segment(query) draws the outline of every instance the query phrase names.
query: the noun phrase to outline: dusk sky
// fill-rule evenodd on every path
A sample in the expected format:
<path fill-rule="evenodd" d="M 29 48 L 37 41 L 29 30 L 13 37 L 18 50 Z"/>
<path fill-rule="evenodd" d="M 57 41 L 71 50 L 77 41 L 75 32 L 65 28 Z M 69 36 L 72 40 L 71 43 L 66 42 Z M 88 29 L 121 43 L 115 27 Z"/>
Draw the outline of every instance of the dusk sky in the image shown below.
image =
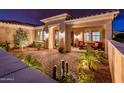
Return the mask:
<path fill-rule="evenodd" d="M 106 12 L 107 11 L 112 11 L 112 9 L 107 10 L 105 9 L 89 9 L 91 10 L 87 9 L 80 9 L 76 10 L 72 9 L 74 10 L 69 9 L 69 10 L 67 9 L 62 10 L 64 9 L 59 10 L 55 9 L 54 10 L 52 9 L 28 9 L 30 10 L 24 9 L 17 9 L 9 10 L 11 9 L 4 10 L 6 9 L 0 9 L 0 20 L 16 20 L 16 21 L 28 23 L 37 25 L 41 25 L 44 24 L 40 22 L 41 19 L 53 16 L 59 14 L 65 13 L 69 13 L 72 17 L 73 18 L 77 18 L 85 16 L 93 15 Z M 120 10 L 120 13 L 114 21 L 113 24 L 113 30 L 124 31 L 124 10 Z"/>

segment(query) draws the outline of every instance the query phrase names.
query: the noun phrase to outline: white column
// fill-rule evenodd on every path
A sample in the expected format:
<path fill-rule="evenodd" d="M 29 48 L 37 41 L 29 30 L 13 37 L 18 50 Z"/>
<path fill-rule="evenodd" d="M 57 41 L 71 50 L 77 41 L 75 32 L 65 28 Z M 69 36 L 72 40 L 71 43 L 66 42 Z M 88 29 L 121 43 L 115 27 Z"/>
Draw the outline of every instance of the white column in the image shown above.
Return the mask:
<path fill-rule="evenodd" d="M 67 52 L 71 51 L 71 26 L 69 26 L 63 23 L 62 25 L 61 23 L 61 29 L 59 30 L 63 31 L 63 41 L 64 47 L 64 51 Z"/>
<path fill-rule="evenodd" d="M 65 25 L 65 51 L 69 52 L 70 50 L 71 52 L 71 29 L 72 31 L 71 25 Z"/>
<path fill-rule="evenodd" d="M 49 34 L 48 41 L 48 48 L 50 49 L 54 49 L 55 43 L 55 33 L 53 27 L 48 27 L 48 36 Z"/>

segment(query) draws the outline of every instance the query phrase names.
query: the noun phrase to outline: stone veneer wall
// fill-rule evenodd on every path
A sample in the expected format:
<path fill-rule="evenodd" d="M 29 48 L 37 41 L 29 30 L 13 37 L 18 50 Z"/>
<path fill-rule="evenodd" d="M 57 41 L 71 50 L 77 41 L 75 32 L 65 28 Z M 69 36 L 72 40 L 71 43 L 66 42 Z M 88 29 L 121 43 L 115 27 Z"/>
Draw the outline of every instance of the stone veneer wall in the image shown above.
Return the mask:
<path fill-rule="evenodd" d="M 10 47 L 13 48 L 14 46 L 13 40 L 14 40 L 13 36 L 18 28 L 21 28 L 28 33 L 28 41 L 26 42 L 26 46 L 30 45 L 30 43 L 31 45 L 34 40 L 34 29 L 35 31 L 34 27 L 30 26 L 21 25 L 13 24 L 4 23 L 0 23 L 0 42 L 3 42 L 8 41 L 10 43 Z"/>

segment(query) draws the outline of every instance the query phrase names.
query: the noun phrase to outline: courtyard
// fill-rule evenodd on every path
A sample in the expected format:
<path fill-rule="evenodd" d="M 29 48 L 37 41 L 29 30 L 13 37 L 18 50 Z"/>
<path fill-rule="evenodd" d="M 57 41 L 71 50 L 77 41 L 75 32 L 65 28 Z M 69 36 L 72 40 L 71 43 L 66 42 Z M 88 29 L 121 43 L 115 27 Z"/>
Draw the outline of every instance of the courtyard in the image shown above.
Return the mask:
<path fill-rule="evenodd" d="M 67 64 L 68 62 L 68 73 L 70 73 L 73 77 L 76 80 L 69 82 L 66 83 L 77 82 L 79 82 L 78 79 L 79 72 L 78 65 L 80 61 L 80 53 L 85 52 L 87 51 L 84 50 L 83 52 L 83 50 L 79 52 L 80 51 L 75 51 L 75 50 L 68 53 L 60 53 L 56 50 L 52 50 L 44 49 L 38 50 L 35 48 L 25 48 L 22 53 L 21 49 L 17 49 L 10 51 L 12 54 L 17 56 L 22 55 L 31 55 L 39 61 L 42 67 L 42 72 L 47 75 L 51 77 L 52 79 L 53 77 L 53 68 L 56 64 L 57 70 L 56 69 L 57 76 L 56 74 L 57 80 L 58 81 L 60 82 L 61 78 L 61 65 L 62 65 L 61 61 L 64 60 Z M 109 68 L 109 64 L 107 59 L 104 59 L 104 62 L 102 64 L 98 64 L 97 69 L 96 71 L 92 71 L 88 70 L 87 73 L 87 74 L 91 76 L 92 82 L 97 83 L 108 83 L 112 82 L 110 73 Z M 91 81 L 87 81 L 87 82 L 91 83 Z"/>
<path fill-rule="evenodd" d="M 111 61 L 109 55 L 108 56 L 110 50 L 108 41 L 112 40 L 113 34 L 112 27 L 112 23 L 119 13 L 119 11 L 109 11 L 111 12 L 107 12 L 94 15 L 90 16 L 82 17 L 75 19 L 71 19 L 71 15 L 67 13 L 63 13 L 58 15 L 47 17 L 40 20 L 45 25 L 36 26 L 28 24 L 18 22 L 14 21 L 1 21 L 0 28 L 2 30 L 0 33 L 0 48 L 7 51 L 12 55 L 18 58 L 22 62 L 35 69 L 54 79 L 59 82 L 64 83 L 107 83 L 111 82 L 115 79 L 110 77 L 112 73 L 111 68 L 108 61 Z M 8 34 L 7 38 L 4 37 Z"/>

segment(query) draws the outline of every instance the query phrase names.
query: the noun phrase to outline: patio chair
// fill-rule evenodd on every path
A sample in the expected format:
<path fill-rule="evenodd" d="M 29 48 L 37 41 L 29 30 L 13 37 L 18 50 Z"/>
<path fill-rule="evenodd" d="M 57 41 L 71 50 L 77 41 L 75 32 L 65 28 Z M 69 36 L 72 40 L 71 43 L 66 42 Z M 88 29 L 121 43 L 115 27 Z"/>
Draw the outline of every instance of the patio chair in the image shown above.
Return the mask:
<path fill-rule="evenodd" d="M 98 41 L 94 42 L 91 46 L 92 48 L 96 50 L 97 49 L 101 49 L 102 47 L 102 42 Z"/>
<path fill-rule="evenodd" d="M 85 42 L 83 41 L 79 41 L 79 49 L 84 49 L 85 46 L 86 48 Z"/>

